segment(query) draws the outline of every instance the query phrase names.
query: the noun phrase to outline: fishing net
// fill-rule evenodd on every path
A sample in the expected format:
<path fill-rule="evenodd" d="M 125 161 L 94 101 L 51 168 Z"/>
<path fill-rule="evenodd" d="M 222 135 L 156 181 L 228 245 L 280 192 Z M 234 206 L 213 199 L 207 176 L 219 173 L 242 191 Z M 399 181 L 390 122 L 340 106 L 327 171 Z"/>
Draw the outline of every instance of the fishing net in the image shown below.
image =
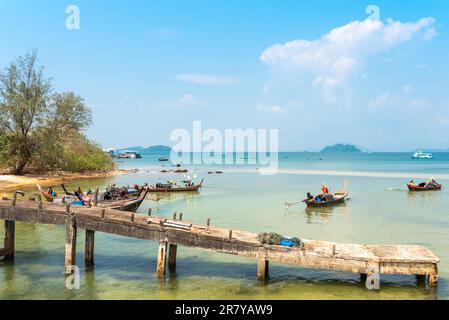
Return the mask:
<path fill-rule="evenodd" d="M 271 245 L 278 244 L 283 240 L 283 236 L 280 235 L 276 233 L 259 233 L 258 235 L 258 239 L 261 244 L 267 244 Z"/>

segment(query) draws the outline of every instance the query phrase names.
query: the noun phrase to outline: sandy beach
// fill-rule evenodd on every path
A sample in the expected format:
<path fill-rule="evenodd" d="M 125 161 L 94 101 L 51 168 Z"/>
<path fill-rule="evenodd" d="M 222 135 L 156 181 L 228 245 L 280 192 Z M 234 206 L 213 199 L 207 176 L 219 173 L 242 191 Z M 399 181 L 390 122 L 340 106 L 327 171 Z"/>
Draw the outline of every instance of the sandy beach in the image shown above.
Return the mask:
<path fill-rule="evenodd" d="M 37 184 L 43 184 L 47 185 L 58 184 L 62 182 L 68 181 L 72 181 L 82 179 L 98 178 L 109 177 L 131 173 L 137 171 L 134 169 L 117 169 L 110 172 L 100 172 L 88 174 L 72 173 L 67 173 L 65 172 L 52 175 L 53 174 L 47 174 L 40 175 L 36 174 L 32 174 L 20 176 L 12 175 L 0 175 L 0 191 L 10 191 L 32 186 L 34 186 Z"/>

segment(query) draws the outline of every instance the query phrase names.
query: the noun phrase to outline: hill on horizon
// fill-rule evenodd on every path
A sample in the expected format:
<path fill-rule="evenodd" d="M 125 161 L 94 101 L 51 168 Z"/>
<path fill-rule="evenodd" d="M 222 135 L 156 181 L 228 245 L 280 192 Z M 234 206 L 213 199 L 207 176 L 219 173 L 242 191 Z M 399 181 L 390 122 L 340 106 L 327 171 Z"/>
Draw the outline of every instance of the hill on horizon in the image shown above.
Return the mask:
<path fill-rule="evenodd" d="M 332 146 L 328 146 L 321 150 L 322 153 L 331 152 L 362 152 L 360 149 L 355 146 L 351 144 L 336 144 Z"/>

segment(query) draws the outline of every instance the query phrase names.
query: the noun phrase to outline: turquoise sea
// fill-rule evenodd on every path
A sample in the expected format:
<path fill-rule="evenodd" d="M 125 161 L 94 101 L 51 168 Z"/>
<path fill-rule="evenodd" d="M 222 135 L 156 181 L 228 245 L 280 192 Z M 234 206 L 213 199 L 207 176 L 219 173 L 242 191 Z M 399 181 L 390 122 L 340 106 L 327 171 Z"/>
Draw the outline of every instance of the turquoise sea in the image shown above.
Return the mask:
<path fill-rule="evenodd" d="M 138 211 L 144 214 L 150 206 L 155 214 L 170 217 L 174 211 L 183 212 L 184 220 L 204 224 L 209 217 L 212 225 L 258 232 L 269 231 L 311 239 L 356 243 L 387 244 L 420 244 L 428 247 L 440 258 L 438 287 L 433 289 L 417 284 L 414 276 L 381 276 L 381 291 L 368 291 L 355 274 L 313 270 L 284 265 L 270 264 L 270 280 L 263 286 L 255 280 L 256 264 L 254 260 L 194 249 L 179 247 L 176 273 L 167 273 L 163 280 L 155 276 L 157 244 L 151 242 L 97 233 L 95 247 L 95 267 L 87 270 L 84 265 L 84 233 L 80 229 L 78 241 L 78 264 L 81 274 L 80 290 L 64 290 L 64 249 L 65 227 L 18 223 L 16 229 L 16 259 L 14 265 L 0 261 L 0 299 L 449 299 L 449 188 L 444 188 L 439 192 L 411 193 L 406 190 L 406 183 L 413 177 L 417 182 L 433 176 L 443 184 L 449 186 L 449 153 L 434 153 L 434 160 L 412 160 L 409 153 L 350 153 L 346 154 L 322 153 L 279 153 L 279 173 L 272 175 L 259 175 L 259 165 L 188 165 L 189 176 L 198 181 L 204 177 L 204 186 L 200 193 L 162 195 L 159 202 L 152 201 L 152 195 Z M 142 159 L 118 160 L 119 168 L 138 168 L 138 172 L 105 179 L 81 181 L 68 186 L 103 187 L 111 183 L 123 185 L 163 182 L 174 179 L 179 181 L 184 179 L 183 174 L 161 173 L 160 169 L 172 169 L 170 162 L 158 162 L 159 155 L 143 155 Z M 343 187 L 347 178 L 350 200 L 344 205 L 322 210 L 307 211 L 301 203 L 286 210 L 283 203 L 303 200 L 307 192 L 318 193 L 322 181 L 335 191 Z M 224 174 L 207 174 L 220 169 Z"/>

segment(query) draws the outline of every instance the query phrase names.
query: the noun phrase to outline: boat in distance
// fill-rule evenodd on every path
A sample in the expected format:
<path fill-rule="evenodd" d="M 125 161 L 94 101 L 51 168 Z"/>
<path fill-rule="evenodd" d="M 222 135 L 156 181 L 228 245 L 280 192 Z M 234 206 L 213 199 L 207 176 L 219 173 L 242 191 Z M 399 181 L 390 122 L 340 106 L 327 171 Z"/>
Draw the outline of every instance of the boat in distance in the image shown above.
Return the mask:
<path fill-rule="evenodd" d="M 187 192 L 198 191 L 202 186 L 204 180 L 203 178 L 199 184 L 187 183 L 183 186 L 176 185 L 167 183 L 168 184 L 165 184 L 159 183 L 154 186 L 150 186 L 147 188 L 148 192 Z"/>
<path fill-rule="evenodd" d="M 437 183 L 433 185 L 429 185 L 425 183 L 421 183 L 418 185 L 408 183 L 407 186 L 410 192 L 411 191 L 436 191 L 441 190 L 442 186 L 442 185 Z"/>
<path fill-rule="evenodd" d="M 412 155 L 412 159 L 433 159 L 433 154 L 431 153 L 419 151 L 417 151 Z"/>
<path fill-rule="evenodd" d="M 348 192 L 346 191 L 339 191 L 341 192 L 323 194 L 319 195 L 318 196 L 311 199 L 307 199 L 303 201 L 306 203 L 307 207 L 321 207 L 334 205 L 336 204 L 345 202 L 348 196 Z M 320 198 L 319 202 L 316 198 Z"/>

